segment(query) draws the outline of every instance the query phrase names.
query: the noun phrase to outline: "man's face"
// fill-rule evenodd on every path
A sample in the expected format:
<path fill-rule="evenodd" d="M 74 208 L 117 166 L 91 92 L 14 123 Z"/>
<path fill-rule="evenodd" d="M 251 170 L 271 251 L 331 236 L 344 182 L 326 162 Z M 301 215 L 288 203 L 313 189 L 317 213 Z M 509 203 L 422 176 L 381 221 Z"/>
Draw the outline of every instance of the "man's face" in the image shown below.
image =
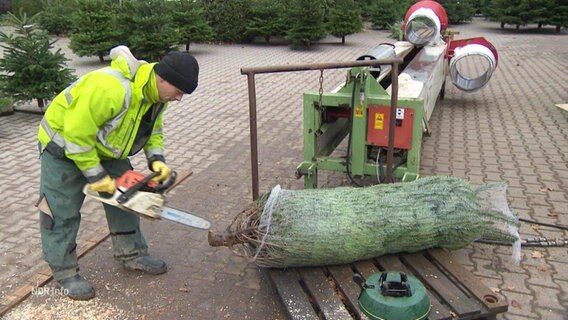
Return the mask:
<path fill-rule="evenodd" d="M 184 92 L 180 90 L 165 80 L 158 76 L 157 77 L 157 85 L 160 101 L 164 103 L 174 101 L 181 101 L 184 94 Z"/>

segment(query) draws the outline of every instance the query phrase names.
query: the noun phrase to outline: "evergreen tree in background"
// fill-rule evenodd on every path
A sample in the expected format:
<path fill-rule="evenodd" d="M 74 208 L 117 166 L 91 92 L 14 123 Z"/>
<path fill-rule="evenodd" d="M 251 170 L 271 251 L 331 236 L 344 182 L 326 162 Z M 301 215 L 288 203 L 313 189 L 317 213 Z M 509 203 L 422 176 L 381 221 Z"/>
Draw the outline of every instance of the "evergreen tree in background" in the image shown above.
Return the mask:
<path fill-rule="evenodd" d="M 342 44 L 345 44 L 345 36 L 359 32 L 362 28 L 362 21 L 360 11 L 353 0 L 336 0 L 330 9 L 330 13 L 328 25 L 328 30 L 331 35 L 342 39 Z"/>
<path fill-rule="evenodd" d="M 135 57 L 150 61 L 157 61 L 170 51 L 175 50 L 181 37 L 179 31 L 175 28 L 169 5 L 164 0 L 147 0 L 143 1 L 133 0 L 123 0 L 121 5 L 119 6 L 117 20 L 118 30 L 124 30 L 127 34 L 128 38 L 122 41 L 128 46 Z"/>
<path fill-rule="evenodd" d="M 458 23 L 467 21 L 471 21 L 474 14 L 475 14 L 475 10 L 473 5 L 472 0 L 437 0 L 444 8 L 447 14 L 449 23 Z"/>
<path fill-rule="evenodd" d="M 189 51 L 190 42 L 207 41 L 214 39 L 214 34 L 213 30 L 206 21 L 204 11 L 197 2 L 190 0 L 178 0 L 169 2 L 173 6 L 171 11 L 174 25 L 177 28 L 180 35 L 180 43 L 185 44 L 186 51 Z"/>
<path fill-rule="evenodd" d="M 398 0 L 400 1 L 395 1 L 395 6 L 397 11 L 397 15 L 401 21 L 402 20 L 403 20 L 405 15 L 408 10 L 412 5 L 421 0 Z"/>
<path fill-rule="evenodd" d="M 501 28 L 504 28 L 505 24 L 511 24 L 515 25 L 517 30 L 520 28 L 520 25 L 524 24 L 521 18 L 522 13 L 520 7 L 522 0 L 493 0 L 491 6 L 490 13 L 492 18 L 497 21 L 501 22 Z"/>
<path fill-rule="evenodd" d="M 487 16 L 492 20 L 500 22 L 503 29 L 507 23 L 515 26 L 518 31 L 521 26 L 534 23 L 540 28 L 544 25 L 554 25 L 556 28 L 556 33 L 560 31 L 561 27 L 568 25 L 568 0 L 492 0 L 486 11 Z"/>
<path fill-rule="evenodd" d="M 313 42 L 323 39 L 326 35 L 324 20 L 324 3 L 320 0 L 291 0 L 289 3 L 289 7 L 286 13 L 287 16 L 286 21 L 288 22 L 289 28 L 286 35 L 286 38 L 289 42 L 292 49 L 296 49 L 308 47 Z"/>
<path fill-rule="evenodd" d="M 486 19 L 490 20 L 491 21 L 497 21 L 499 20 L 500 10 L 496 0 L 486 0 L 488 1 L 486 6 L 482 11 L 482 12 Z"/>
<path fill-rule="evenodd" d="M 543 24 L 547 24 L 548 18 L 548 12 L 546 11 L 553 9 L 556 0 L 523 0 L 520 6 L 522 11 L 520 15 L 523 22 L 523 24 L 534 23 L 538 24 L 538 27 L 541 28 Z"/>
<path fill-rule="evenodd" d="M 548 15 L 547 24 L 554 25 L 558 34 L 562 27 L 568 27 L 568 0 L 555 0 L 554 7 L 548 10 Z"/>
<path fill-rule="evenodd" d="M 392 24 L 404 18 L 400 15 L 395 5 L 395 0 L 380 0 L 370 7 L 370 13 L 369 17 L 373 28 L 382 29 L 386 29 Z"/>
<path fill-rule="evenodd" d="M 270 43 L 270 38 L 274 36 L 282 36 L 285 34 L 287 26 L 285 20 L 284 14 L 285 6 L 282 0 L 251 0 L 251 8 L 250 17 L 246 25 L 246 31 L 247 37 L 253 38 L 258 37 L 263 37 L 266 43 Z"/>
<path fill-rule="evenodd" d="M 214 30 L 217 40 L 227 42 L 245 42 L 248 40 L 246 34 L 246 27 L 250 11 L 250 1 L 246 0 L 233 0 L 229 1 L 223 0 L 201 0 L 209 23 Z"/>
<path fill-rule="evenodd" d="M 475 13 L 476 14 L 481 14 L 485 16 L 488 16 L 488 9 L 492 1 L 493 0 L 472 0 L 472 6 L 474 7 Z"/>
<path fill-rule="evenodd" d="M 4 71 L 0 76 L 1 92 L 11 96 L 15 102 L 22 102 L 36 99 L 39 108 L 43 111 L 47 100 L 50 100 L 72 82 L 76 79 L 71 70 L 66 67 L 65 62 L 68 61 L 59 49 L 52 53 L 54 43 L 46 32 L 38 28 L 39 14 L 29 17 L 21 10 L 19 16 L 9 13 L 5 15 L 3 23 L 13 28 L 13 34 L 0 33 L 0 45 L 4 50 L 3 56 L 0 60 L 0 68 Z"/>
<path fill-rule="evenodd" d="M 77 56 L 97 56 L 100 62 L 104 62 L 104 56 L 108 54 L 109 50 L 120 43 L 121 35 L 120 29 L 116 27 L 116 10 L 112 0 L 78 0 L 77 9 L 73 16 L 73 22 L 74 30 L 71 35 L 69 47 Z"/>
<path fill-rule="evenodd" d="M 28 16 L 30 17 L 42 11 L 43 7 L 42 0 L 12 0 L 12 12 L 24 13 Z"/>
<path fill-rule="evenodd" d="M 42 28 L 51 34 L 58 35 L 68 34 L 72 29 L 73 23 L 72 18 L 73 14 L 77 7 L 77 0 L 43 0 L 42 3 L 43 10 L 40 16 L 39 21 Z"/>
<path fill-rule="evenodd" d="M 365 19 L 369 18 L 370 14 L 372 10 L 371 10 L 374 6 L 376 0 L 354 0 L 356 4 L 359 8 L 363 19 L 365 20 Z"/>
<path fill-rule="evenodd" d="M 369 18 L 372 23 L 373 28 L 386 29 L 397 22 L 402 21 L 406 12 L 415 1 L 413 0 L 377 0 L 370 8 Z"/>

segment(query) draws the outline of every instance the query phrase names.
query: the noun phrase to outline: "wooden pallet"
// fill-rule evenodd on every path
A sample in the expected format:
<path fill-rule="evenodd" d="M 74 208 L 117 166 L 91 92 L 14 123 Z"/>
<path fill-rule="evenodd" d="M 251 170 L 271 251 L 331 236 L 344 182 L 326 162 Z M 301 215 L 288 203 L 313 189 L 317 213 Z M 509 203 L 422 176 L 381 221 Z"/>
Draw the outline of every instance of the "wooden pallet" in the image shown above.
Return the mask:
<path fill-rule="evenodd" d="M 433 249 L 419 253 L 390 255 L 346 265 L 312 268 L 268 269 L 268 274 L 285 308 L 290 319 L 367 319 L 361 312 L 357 303 L 360 290 L 359 286 L 351 279 L 356 271 L 367 278 L 374 273 L 382 271 L 402 271 L 415 276 L 425 285 L 432 307 L 428 319 L 493 319 L 498 313 L 507 312 L 508 306 L 505 300 L 485 286 L 469 272 L 456 262 L 448 252 L 442 249 Z"/>

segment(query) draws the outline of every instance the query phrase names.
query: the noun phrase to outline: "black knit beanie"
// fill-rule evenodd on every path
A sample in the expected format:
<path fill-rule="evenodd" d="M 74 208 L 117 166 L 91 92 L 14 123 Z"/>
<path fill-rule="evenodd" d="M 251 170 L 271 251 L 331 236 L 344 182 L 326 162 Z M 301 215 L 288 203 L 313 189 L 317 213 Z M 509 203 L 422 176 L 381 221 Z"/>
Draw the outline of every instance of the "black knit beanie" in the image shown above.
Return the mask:
<path fill-rule="evenodd" d="M 162 58 L 160 62 L 154 66 L 155 72 L 162 78 L 180 90 L 187 94 L 191 93 L 196 89 L 198 82 L 199 65 L 195 58 L 187 52 L 176 52 L 172 51 Z"/>

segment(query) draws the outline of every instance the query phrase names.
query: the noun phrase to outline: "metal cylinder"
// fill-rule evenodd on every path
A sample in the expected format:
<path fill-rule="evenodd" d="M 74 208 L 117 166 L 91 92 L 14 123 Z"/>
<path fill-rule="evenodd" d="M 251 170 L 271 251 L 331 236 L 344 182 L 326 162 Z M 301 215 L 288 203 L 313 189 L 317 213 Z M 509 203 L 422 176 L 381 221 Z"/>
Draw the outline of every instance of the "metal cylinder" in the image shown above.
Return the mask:
<path fill-rule="evenodd" d="M 375 60 L 380 59 L 393 58 L 396 56 L 394 44 L 388 43 L 381 43 L 374 48 L 366 54 L 359 57 L 355 60 Z"/>
<path fill-rule="evenodd" d="M 395 48 L 394 44 L 388 43 L 381 43 L 367 53 L 358 57 L 357 60 L 367 60 L 388 59 L 395 58 L 396 56 Z M 378 78 L 382 72 L 382 74 L 389 72 L 392 68 L 390 64 L 384 64 L 386 65 L 381 65 L 377 68 L 369 68 L 370 72 L 373 77 Z"/>

